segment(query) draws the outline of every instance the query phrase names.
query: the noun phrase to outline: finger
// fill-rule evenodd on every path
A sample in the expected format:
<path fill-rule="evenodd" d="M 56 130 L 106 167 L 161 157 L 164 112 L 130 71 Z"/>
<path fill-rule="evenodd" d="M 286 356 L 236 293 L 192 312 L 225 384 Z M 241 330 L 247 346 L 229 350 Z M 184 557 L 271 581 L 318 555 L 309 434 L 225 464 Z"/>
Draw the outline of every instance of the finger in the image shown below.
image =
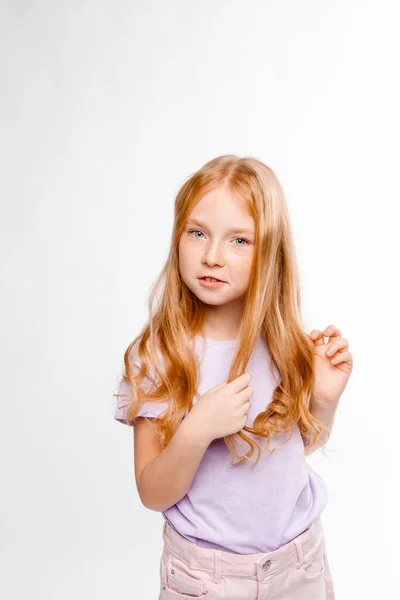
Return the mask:
<path fill-rule="evenodd" d="M 245 372 L 227 384 L 227 386 L 230 386 L 231 390 L 232 391 L 237 393 L 244 389 L 249 385 L 251 377 L 249 373 L 245 371 Z"/>
<path fill-rule="evenodd" d="M 337 338 L 341 336 L 341 332 L 338 327 L 335 326 L 331 324 L 323 331 L 324 336 L 329 338 L 328 343 L 330 342 L 332 338 Z"/>
<path fill-rule="evenodd" d="M 353 358 L 351 353 L 347 351 L 345 352 L 340 352 L 338 353 L 332 358 L 331 363 L 333 365 L 337 365 L 342 363 L 346 363 L 350 365 L 352 365 L 353 361 Z"/>
<path fill-rule="evenodd" d="M 328 342 L 326 353 L 327 356 L 332 356 L 338 351 L 343 349 L 347 349 L 349 346 L 348 340 L 344 338 L 340 338 L 330 343 Z"/>
<path fill-rule="evenodd" d="M 324 338 L 323 332 L 319 330 L 315 329 L 309 334 L 309 336 L 312 340 L 313 341 L 315 346 L 323 345 L 325 343 Z"/>
<path fill-rule="evenodd" d="M 244 417 L 244 414 L 248 414 L 249 411 L 251 407 L 251 402 L 248 398 L 243 404 L 241 407 L 241 411 L 242 411 Z"/>
<path fill-rule="evenodd" d="M 244 389 L 243 389 L 236 394 L 236 401 L 237 406 L 245 406 L 246 402 L 249 402 L 251 406 L 251 401 L 250 399 L 252 395 L 253 397 L 254 391 L 250 386 L 248 386 Z M 249 394 L 250 392 L 250 396 L 249 398 Z"/>

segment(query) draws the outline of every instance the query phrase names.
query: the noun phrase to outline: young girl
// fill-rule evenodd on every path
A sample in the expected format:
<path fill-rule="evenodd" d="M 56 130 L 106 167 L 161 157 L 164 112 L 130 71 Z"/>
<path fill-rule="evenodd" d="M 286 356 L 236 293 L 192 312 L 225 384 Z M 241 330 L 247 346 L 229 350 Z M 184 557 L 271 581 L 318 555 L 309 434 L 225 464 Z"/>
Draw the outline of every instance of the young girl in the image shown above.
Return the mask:
<path fill-rule="evenodd" d="M 175 199 L 175 216 L 170 253 L 149 300 L 150 320 L 125 351 L 125 371 L 120 384 L 114 418 L 134 427 L 135 476 L 140 498 L 145 507 L 162 513 L 164 546 L 160 560 L 160 600 L 188 598 L 242 600 L 334 600 L 334 591 L 320 516 L 328 501 L 327 488 L 322 478 L 308 465 L 305 455 L 325 445 L 329 438 L 339 400 L 350 376 L 353 363 L 347 341 L 335 325 L 306 334 L 301 323 L 299 281 L 285 194 L 274 172 L 259 160 L 228 155 L 211 160 L 184 182 Z M 161 290 L 158 306 L 152 307 L 157 290 Z"/>

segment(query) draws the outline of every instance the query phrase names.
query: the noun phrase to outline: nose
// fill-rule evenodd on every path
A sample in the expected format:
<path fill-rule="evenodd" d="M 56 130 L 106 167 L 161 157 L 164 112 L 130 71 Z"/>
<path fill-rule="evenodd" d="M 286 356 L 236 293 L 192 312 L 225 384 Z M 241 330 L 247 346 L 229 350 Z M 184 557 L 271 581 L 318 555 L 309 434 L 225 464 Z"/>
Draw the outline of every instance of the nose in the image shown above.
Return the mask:
<path fill-rule="evenodd" d="M 210 266 L 217 264 L 221 266 L 224 264 L 224 260 L 219 245 L 215 244 L 209 244 L 205 250 L 203 258 L 203 263 L 204 263 Z"/>

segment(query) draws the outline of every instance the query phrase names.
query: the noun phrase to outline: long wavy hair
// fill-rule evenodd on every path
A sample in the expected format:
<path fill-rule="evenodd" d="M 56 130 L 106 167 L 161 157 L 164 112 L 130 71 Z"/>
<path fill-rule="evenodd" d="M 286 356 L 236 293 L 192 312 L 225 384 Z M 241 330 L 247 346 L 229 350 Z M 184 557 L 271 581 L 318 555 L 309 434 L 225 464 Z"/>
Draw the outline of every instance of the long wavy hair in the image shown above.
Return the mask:
<path fill-rule="evenodd" d="M 212 159 L 185 180 L 177 193 L 174 204 L 174 221 L 170 251 L 160 274 L 152 285 L 149 298 L 149 319 L 139 334 L 130 344 L 124 354 L 124 371 L 121 382 L 130 382 L 133 397 L 127 405 L 126 419 L 134 421 L 141 401 L 152 403 L 167 402 L 167 409 L 153 422 L 160 439 L 161 449 L 167 445 L 181 421 L 193 406 L 193 397 L 198 396 L 199 364 L 193 345 L 194 336 L 202 330 L 204 305 L 185 284 L 180 275 L 178 249 L 179 242 L 192 209 L 203 196 L 217 187 L 224 186 L 234 195 L 244 199 L 255 224 L 255 248 L 249 287 L 243 301 L 243 309 L 239 332 L 227 380 L 228 383 L 244 372 L 257 338 L 261 336 L 273 364 L 280 374 L 280 379 L 273 373 L 276 384 L 271 401 L 266 409 L 257 415 L 252 427 L 244 426 L 240 432 L 224 437 L 225 443 L 232 455 L 232 465 L 251 459 L 257 446 L 258 456 L 253 466 L 257 464 L 262 451 L 255 437 L 265 438 L 267 450 L 272 436 L 291 431 L 297 423 L 305 445 L 313 449 L 324 446 L 319 443 L 319 435 L 331 435 L 310 412 L 310 406 L 314 377 L 313 365 L 314 345 L 303 329 L 301 320 L 299 278 L 286 198 L 280 183 L 274 171 L 256 158 L 225 155 Z M 251 446 L 241 457 L 236 451 L 235 444 Z"/>

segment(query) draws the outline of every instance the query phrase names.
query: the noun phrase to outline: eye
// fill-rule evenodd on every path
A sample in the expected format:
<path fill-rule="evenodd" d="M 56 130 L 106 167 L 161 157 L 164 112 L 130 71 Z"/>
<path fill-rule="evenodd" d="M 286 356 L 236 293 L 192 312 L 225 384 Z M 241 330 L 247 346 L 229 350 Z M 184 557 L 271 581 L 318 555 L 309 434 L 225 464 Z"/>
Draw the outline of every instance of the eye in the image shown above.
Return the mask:
<path fill-rule="evenodd" d="M 197 232 L 202 233 L 201 231 L 197 230 L 191 230 L 190 229 L 189 234 Z M 199 236 L 195 236 L 193 237 L 197 237 Z"/>
<path fill-rule="evenodd" d="M 235 238 L 235 242 L 237 240 L 241 240 L 245 242 L 245 244 L 234 244 L 237 245 L 249 245 L 250 243 L 249 241 L 243 238 Z M 194 233 L 203 233 L 199 230 L 191 230 L 188 232 L 189 234 Z M 196 237 L 200 237 L 198 236 L 193 236 Z"/>

